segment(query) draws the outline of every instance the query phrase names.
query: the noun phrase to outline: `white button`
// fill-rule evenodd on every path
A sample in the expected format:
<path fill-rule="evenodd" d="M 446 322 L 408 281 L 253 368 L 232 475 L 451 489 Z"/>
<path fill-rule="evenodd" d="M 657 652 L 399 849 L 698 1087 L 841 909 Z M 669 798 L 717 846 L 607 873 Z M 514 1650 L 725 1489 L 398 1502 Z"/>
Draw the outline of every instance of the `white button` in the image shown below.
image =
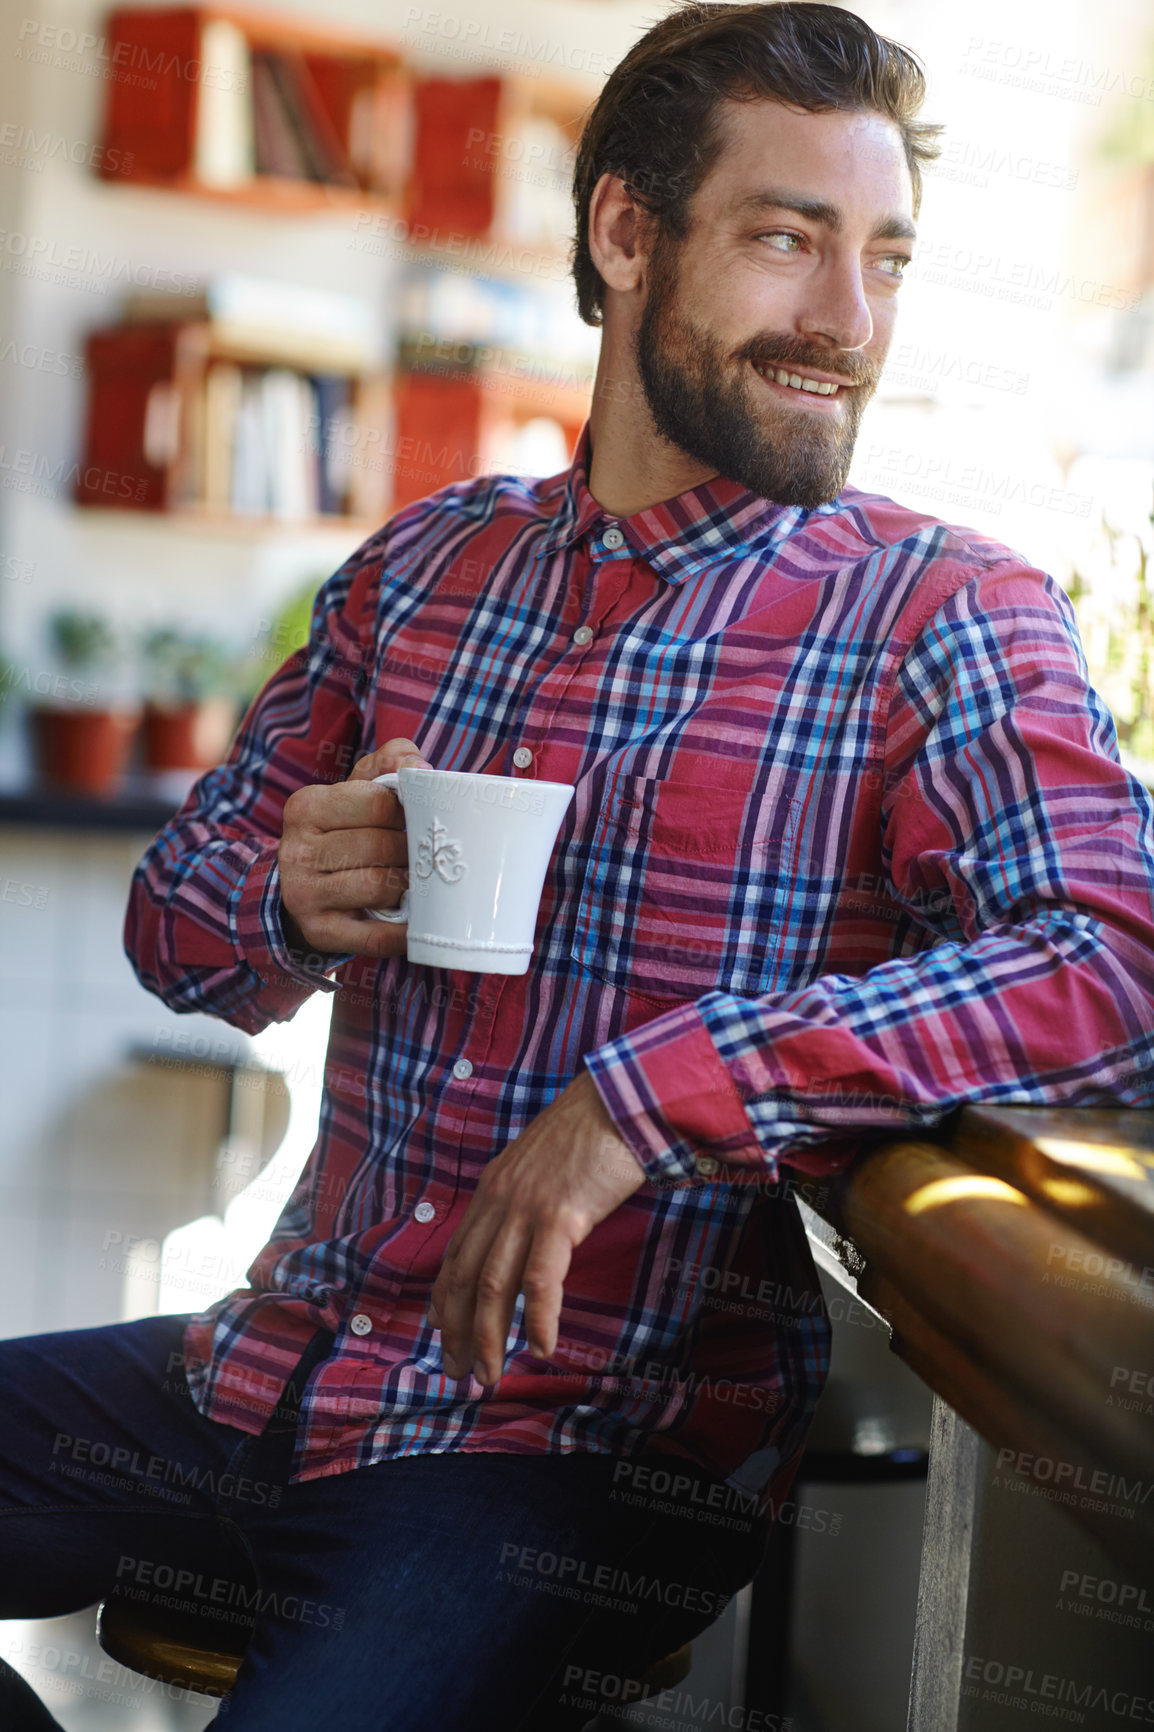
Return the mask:
<path fill-rule="evenodd" d="M 606 530 L 603 538 L 605 546 L 612 550 L 619 550 L 625 543 L 625 538 L 621 530 L 614 525 Z"/>
<path fill-rule="evenodd" d="M 436 1211 L 434 1205 L 426 1201 L 419 1202 L 414 1211 L 414 1218 L 421 1223 L 426 1223 L 434 1218 Z"/>
<path fill-rule="evenodd" d="M 533 762 L 533 752 L 528 748 L 523 746 L 517 748 L 513 754 L 513 764 L 519 768 L 526 768 Z"/>
<path fill-rule="evenodd" d="M 473 1069 L 471 1062 L 466 1058 L 459 1058 L 452 1067 L 452 1075 L 459 1080 L 464 1080 L 471 1076 Z"/>
<path fill-rule="evenodd" d="M 577 628 L 572 635 L 572 642 L 583 647 L 592 641 L 594 634 L 592 629 L 588 625 L 584 625 Z"/>
<path fill-rule="evenodd" d="M 353 1333 L 359 1336 L 364 1336 L 371 1332 L 373 1326 L 371 1318 L 366 1314 L 357 1312 L 350 1320 L 350 1328 Z"/>
<path fill-rule="evenodd" d="M 711 1177 L 717 1172 L 719 1163 L 715 1158 L 705 1156 L 696 1158 L 696 1167 L 699 1174 L 703 1177 Z"/>

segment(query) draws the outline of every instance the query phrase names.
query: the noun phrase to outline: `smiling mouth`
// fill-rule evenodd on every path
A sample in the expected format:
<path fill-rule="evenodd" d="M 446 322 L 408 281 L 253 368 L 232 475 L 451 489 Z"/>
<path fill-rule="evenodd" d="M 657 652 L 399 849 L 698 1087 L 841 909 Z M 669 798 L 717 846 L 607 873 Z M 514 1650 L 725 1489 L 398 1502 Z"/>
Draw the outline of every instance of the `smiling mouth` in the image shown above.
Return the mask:
<path fill-rule="evenodd" d="M 753 362 L 754 368 L 766 382 L 787 388 L 799 394 L 823 397 L 837 397 L 844 387 L 832 381 L 819 379 L 808 374 L 770 365 L 763 366 Z"/>

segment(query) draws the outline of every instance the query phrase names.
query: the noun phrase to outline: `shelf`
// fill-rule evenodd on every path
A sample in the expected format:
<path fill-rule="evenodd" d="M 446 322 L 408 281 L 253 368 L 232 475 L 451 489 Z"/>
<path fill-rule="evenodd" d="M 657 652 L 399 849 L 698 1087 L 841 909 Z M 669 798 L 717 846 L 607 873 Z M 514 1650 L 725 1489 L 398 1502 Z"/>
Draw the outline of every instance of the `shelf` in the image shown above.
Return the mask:
<path fill-rule="evenodd" d="M 402 206 L 399 198 L 334 184 L 305 181 L 270 175 L 254 176 L 251 181 L 234 187 L 212 186 L 188 175 L 168 177 L 141 172 L 130 176 L 116 175 L 116 181 L 146 190 L 177 194 L 248 209 L 262 209 L 274 214 L 330 214 L 346 216 L 352 212 L 365 211 L 392 219 L 400 218 Z"/>
<path fill-rule="evenodd" d="M 509 235 L 452 233 L 442 242 L 437 229 L 427 240 L 415 241 L 411 238 L 400 244 L 405 263 L 430 266 L 513 282 L 561 283 L 567 280 L 572 272 L 568 248 L 544 248 Z M 371 232 L 357 241 L 360 250 L 367 250 L 365 242 L 372 239 Z"/>
<path fill-rule="evenodd" d="M 500 360 L 471 366 L 402 350 L 399 371 L 407 375 L 440 380 L 471 388 L 492 402 L 522 414 L 549 416 L 566 425 L 583 422 L 588 416 L 592 399 L 593 379 L 580 383 L 566 384 L 533 375 L 533 370 L 521 371 L 518 366 L 529 358 L 510 355 L 504 365 Z"/>
<path fill-rule="evenodd" d="M 87 405 L 83 462 L 74 493 L 76 503 L 94 511 L 131 510 L 150 516 L 171 512 L 201 526 L 296 531 L 384 521 L 388 504 L 384 430 L 388 424 L 388 379 L 379 369 L 350 370 L 347 357 L 334 362 L 322 342 L 309 360 L 307 343 L 291 362 L 274 327 L 266 350 L 217 335 L 203 318 L 100 327 L 86 341 Z M 373 463 L 342 460 L 367 456 L 358 444 L 371 432 Z M 310 513 L 302 518 L 284 512 L 298 503 Z"/>
<path fill-rule="evenodd" d="M 103 798 L 35 785 L 19 788 L 0 788 L 0 825 L 10 828 L 20 826 L 53 829 L 156 833 L 173 816 L 183 802 L 184 794 L 173 793 L 173 781 L 144 775 L 127 779 L 122 792 Z M 195 774 L 189 771 L 186 784 L 191 787 Z"/>
<path fill-rule="evenodd" d="M 138 509 L 73 502 L 75 510 L 90 522 L 110 523 L 120 528 L 129 526 L 162 526 L 188 533 L 200 532 L 217 537 L 264 538 L 277 534 L 324 533 L 346 530 L 350 536 L 363 540 L 380 528 L 385 519 L 332 516 L 292 519 L 200 512 L 190 509 L 165 510 L 161 507 Z"/>
<path fill-rule="evenodd" d="M 407 189 L 406 213 L 412 229 L 468 237 L 499 248 L 524 249 L 549 258 L 559 252 L 562 238 L 567 240 L 571 221 L 570 192 L 571 158 L 590 101 L 586 90 L 562 81 L 490 74 L 468 78 L 430 77 L 419 79 L 414 90 L 414 145 L 412 170 Z"/>
<path fill-rule="evenodd" d="M 213 3 L 173 7 L 124 7 L 112 12 L 106 27 L 110 61 L 124 73 L 108 84 L 99 175 L 118 184 L 137 184 L 239 206 L 300 214 L 390 208 L 398 200 L 406 177 L 410 82 L 398 51 L 388 44 L 282 14 Z"/>

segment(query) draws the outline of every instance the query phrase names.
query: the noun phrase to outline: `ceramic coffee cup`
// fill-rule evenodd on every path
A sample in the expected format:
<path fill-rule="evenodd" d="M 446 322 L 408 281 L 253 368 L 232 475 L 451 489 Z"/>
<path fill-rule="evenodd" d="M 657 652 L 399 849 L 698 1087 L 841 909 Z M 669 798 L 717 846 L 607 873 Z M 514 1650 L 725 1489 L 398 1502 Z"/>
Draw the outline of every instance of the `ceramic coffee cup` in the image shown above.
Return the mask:
<path fill-rule="evenodd" d="M 374 778 L 397 794 L 406 815 L 409 885 L 397 909 L 367 909 L 372 918 L 391 923 L 407 923 L 407 957 L 412 962 L 484 973 L 523 974 L 529 967 L 540 900 L 552 850 L 574 790 L 571 785 L 422 767 L 409 767 Z"/>

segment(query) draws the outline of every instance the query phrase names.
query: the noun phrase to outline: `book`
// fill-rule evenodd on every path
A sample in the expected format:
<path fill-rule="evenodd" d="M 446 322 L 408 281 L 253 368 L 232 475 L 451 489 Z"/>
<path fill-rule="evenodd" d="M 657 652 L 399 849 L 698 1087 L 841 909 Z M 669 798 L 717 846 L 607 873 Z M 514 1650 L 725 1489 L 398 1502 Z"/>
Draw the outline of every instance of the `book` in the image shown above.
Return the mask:
<path fill-rule="evenodd" d="M 232 348 L 241 356 L 298 366 L 307 372 L 355 372 L 381 363 L 382 332 L 366 302 L 340 293 L 236 273 L 221 273 L 190 295 L 152 290 L 135 291 L 126 298 L 123 317 L 128 324 L 208 321 L 216 349 Z"/>
<path fill-rule="evenodd" d="M 264 472 L 268 513 L 283 520 L 297 520 L 316 515 L 320 505 L 316 469 L 309 450 L 309 420 L 313 411 L 314 395 L 307 379 L 283 369 L 269 369 L 261 378 L 261 407 L 264 447 Z"/>
<path fill-rule="evenodd" d="M 298 179 L 313 179 L 309 156 L 293 114 L 285 103 L 280 87 L 275 64 L 277 56 L 266 50 L 252 50 L 252 111 L 255 146 L 255 167 L 258 174 Z"/>
<path fill-rule="evenodd" d="M 203 437 L 203 459 L 201 465 L 201 500 L 206 509 L 225 512 L 233 507 L 233 475 L 236 456 L 237 427 L 242 397 L 242 375 L 240 369 L 228 363 L 218 362 L 207 369 L 204 382 Z"/>
<path fill-rule="evenodd" d="M 214 73 L 211 82 L 207 77 L 199 84 L 194 152 L 194 177 L 210 186 L 233 187 L 251 179 L 255 167 L 252 117 L 250 56 L 247 40 L 237 26 L 223 19 L 209 19 L 204 22 L 201 37 L 201 62 Z"/>
<path fill-rule="evenodd" d="M 356 187 L 358 183 L 350 162 L 346 143 L 340 136 L 325 103 L 308 59 L 300 52 L 281 51 L 268 54 L 267 58 L 285 110 L 289 114 L 308 164 L 309 178 L 321 183 Z"/>
<path fill-rule="evenodd" d="M 348 153 L 351 166 L 363 187 L 372 192 L 391 194 L 399 191 L 406 179 L 413 150 L 413 108 L 407 87 L 399 76 L 378 77 L 371 83 L 362 85 L 356 90 L 350 106 Z"/>
<path fill-rule="evenodd" d="M 347 456 L 349 447 L 355 437 L 355 423 L 352 418 L 350 380 L 346 377 L 320 374 L 311 380 L 314 397 L 314 438 L 312 442 L 316 466 L 318 502 L 319 511 L 324 514 L 341 514 L 349 487 Z M 346 434 L 352 428 L 352 439 Z"/>
<path fill-rule="evenodd" d="M 239 515 L 267 515 L 269 496 L 263 379 L 260 373 L 249 373 L 242 376 L 234 424 L 234 443 L 230 482 L 230 507 Z"/>

